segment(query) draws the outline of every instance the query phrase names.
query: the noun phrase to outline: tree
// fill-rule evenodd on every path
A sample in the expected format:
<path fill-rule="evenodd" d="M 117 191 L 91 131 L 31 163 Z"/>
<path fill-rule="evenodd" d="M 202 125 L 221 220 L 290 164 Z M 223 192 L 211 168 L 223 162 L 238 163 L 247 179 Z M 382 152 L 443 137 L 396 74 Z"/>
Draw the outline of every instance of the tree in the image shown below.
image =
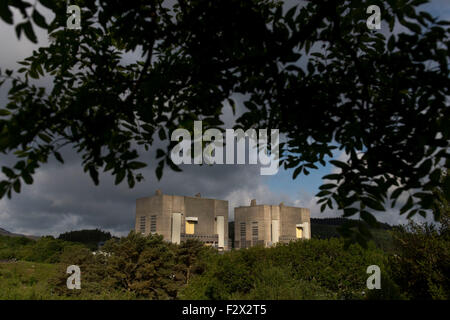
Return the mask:
<path fill-rule="evenodd" d="M 337 147 L 348 155 L 348 161 L 329 160 L 342 171 L 325 177 L 319 193 L 321 208 L 339 208 L 346 218 L 358 214 L 368 225 L 377 225 L 374 211 L 384 211 L 389 202 L 393 208 L 402 194 L 408 196 L 399 213 L 425 216 L 428 208 L 437 213 L 433 188 L 444 188 L 439 177 L 449 166 L 450 109 L 447 101 L 450 86 L 448 62 L 449 57 L 448 22 L 438 20 L 426 12 L 417 12 L 424 0 L 385 1 L 309 1 L 301 8 L 293 7 L 284 13 L 280 0 L 178 0 L 171 9 L 161 0 L 131 0 L 73 1 L 82 8 L 82 30 L 66 30 L 66 5 L 63 1 L 43 0 L 38 1 L 56 14 L 50 24 L 25 0 L 1 2 L 0 18 L 14 25 L 10 7 L 19 8 L 26 21 L 15 25 L 18 37 L 23 32 L 32 42 L 36 39 L 31 22 L 48 30 L 53 42 L 20 63 L 24 66 L 16 72 L 7 69 L 2 76 L 12 84 L 7 107 L 0 110 L 0 152 L 17 154 L 18 160 L 14 167 L 2 167 L 6 179 L 0 182 L 0 196 L 20 191 L 22 181 L 29 184 L 37 168 L 52 156 L 63 162 L 59 149 L 68 144 L 82 155 L 84 169 L 97 185 L 100 170 L 111 171 L 117 185 L 126 178 L 130 187 L 142 179 L 136 144 L 148 149 L 157 135 L 164 142 L 175 128 L 193 129 L 193 120 L 202 119 L 205 129 L 222 124 L 219 118 L 227 100 L 234 110 L 233 93 L 245 94 L 246 111 L 238 120 L 235 127 L 276 128 L 286 135 L 287 141 L 281 144 L 280 158 L 285 168 L 294 168 L 293 179 L 325 164 Z M 381 32 L 366 27 L 368 5 L 378 5 L 391 34 L 387 37 Z M 157 177 L 161 178 L 164 166 L 179 170 L 170 159 L 170 151 L 175 143 L 170 141 L 167 150 L 157 149 Z M 49 92 L 33 84 L 32 79 L 52 75 L 55 84 Z M 365 228 L 348 229 L 347 236 L 363 243 L 371 233 Z M 134 63 L 122 64 L 120 54 L 140 49 L 143 57 Z M 394 27 L 399 25 L 409 30 L 393 34 Z"/>
<path fill-rule="evenodd" d="M 98 229 L 92 230 L 82 230 L 66 232 L 59 235 L 58 239 L 73 242 L 77 242 L 82 243 L 89 247 L 92 251 L 98 249 L 100 242 L 104 242 L 112 238 L 110 233 L 102 231 Z"/>
<path fill-rule="evenodd" d="M 441 179 L 442 185 L 445 187 L 439 188 L 434 189 L 434 191 L 437 213 L 436 211 L 435 216 L 438 216 L 440 224 L 441 224 L 439 232 L 445 237 L 448 237 L 450 240 L 450 202 L 448 198 L 448 195 L 450 191 L 450 169 L 446 169 L 448 170 L 442 174 Z"/>
<path fill-rule="evenodd" d="M 173 245 L 163 241 L 163 237 L 159 235 L 150 235 L 145 237 L 132 231 L 128 236 L 117 241 L 111 240 L 106 243 L 104 249 L 108 254 L 106 270 L 111 280 L 111 287 L 122 289 L 134 293 L 138 296 L 153 299 L 164 299 L 175 298 L 182 282 L 175 277 L 176 270 L 175 265 L 175 255 Z"/>
<path fill-rule="evenodd" d="M 179 270 L 186 285 L 189 284 L 189 281 L 192 276 L 193 275 L 202 273 L 206 267 L 202 258 L 204 254 L 209 250 L 201 241 L 194 239 L 190 239 L 180 244 L 177 248 L 176 256 L 177 260 L 176 266 Z"/>
<path fill-rule="evenodd" d="M 401 225 L 393 234 L 394 244 L 398 253 L 390 257 L 390 267 L 393 279 L 400 287 L 406 296 L 411 299 L 437 299 L 448 300 L 450 296 L 450 246 L 449 238 L 439 233 L 433 225 L 428 224 L 420 225 L 412 222 L 405 227 Z"/>

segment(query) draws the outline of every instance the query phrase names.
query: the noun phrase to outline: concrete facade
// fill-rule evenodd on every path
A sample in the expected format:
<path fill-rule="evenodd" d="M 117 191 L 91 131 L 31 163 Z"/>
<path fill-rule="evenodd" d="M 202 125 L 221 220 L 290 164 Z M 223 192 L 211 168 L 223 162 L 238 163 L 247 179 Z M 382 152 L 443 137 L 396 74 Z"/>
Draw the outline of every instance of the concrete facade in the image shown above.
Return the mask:
<path fill-rule="evenodd" d="M 179 243 L 191 239 L 197 239 L 208 245 L 216 247 L 220 250 L 228 250 L 228 201 L 222 200 L 201 198 L 200 193 L 194 197 L 169 195 L 164 195 L 158 189 L 154 196 L 142 198 L 136 200 L 136 217 L 135 230 L 145 235 L 152 233 L 156 233 L 162 235 L 165 240 L 175 243 Z"/>
<path fill-rule="evenodd" d="M 255 200 L 252 200 L 250 206 L 241 206 L 234 209 L 235 244 L 235 248 L 246 248 L 251 246 L 260 245 L 267 247 L 275 244 L 279 242 L 284 243 L 300 239 L 311 239 L 310 220 L 310 209 L 304 208 L 286 206 L 282 203 L 279 205 L 257 205 Z"/>

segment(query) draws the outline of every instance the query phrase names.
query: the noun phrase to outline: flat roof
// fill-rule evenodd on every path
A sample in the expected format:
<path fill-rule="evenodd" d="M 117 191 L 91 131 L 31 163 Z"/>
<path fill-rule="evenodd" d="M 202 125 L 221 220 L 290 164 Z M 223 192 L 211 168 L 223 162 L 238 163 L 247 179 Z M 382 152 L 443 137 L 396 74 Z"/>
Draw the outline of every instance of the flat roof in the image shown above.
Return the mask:
<path fill-rule="evenodd" d="M 243 206 L 239 206 L 234 208 L 249 208 L 253 207 L 268 206 L 286 207 L 288 208 L 305 209 L 310 210 L 310 208 L 300 207 L 292 206 L 288 206 L 283 204 L 282 206 L 274 204 L 255 204 L 257 205 Z"/>
<path fill-rule="evenodd" d="M 180 197 L 196 199 L 211 200 L 221 201 L 228 202 L 228 200 L 217 199 L 213 198 L 207 198 L 203 197 L 189 196 L 178 195 L 170 194 L 163 194 L 159 195 L 153 195 L 145 197 L 142 197 L 135 199 L 138 200 L 150 198 L 157 196 L 176 196 Z"/>

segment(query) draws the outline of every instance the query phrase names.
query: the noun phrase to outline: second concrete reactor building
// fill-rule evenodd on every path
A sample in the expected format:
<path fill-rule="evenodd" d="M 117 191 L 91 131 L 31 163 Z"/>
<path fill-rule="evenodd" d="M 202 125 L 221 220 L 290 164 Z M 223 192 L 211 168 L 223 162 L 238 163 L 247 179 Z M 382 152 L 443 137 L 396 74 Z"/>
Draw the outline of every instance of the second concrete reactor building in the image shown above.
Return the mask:
<path fill-rule="evenodd" d="M 135 230 L 145 235 L 156 233 L 162 235 L 166 241 L 179 244 L 189 239 L 197 239 L 204 243 L 222 250 L 228 250 L 231 246 L 228 236 L 228 201 L 202 198 L 199 194 L 194 197 L 165 195 L 158 190 L 154 196 L 137 199 L 136 204 L 136 211 Z M 300 239 L 311 239 L 310 218 L 310 209 L 282 205 L 257 205 L 256 200 L 252 200 L 250 206 L 241 206 L 234 209 L 234 248 L 246 248 L 257 245 L 268 247 L 277 243 L 286 243 Z"/>
<path fill-rule="evenodd" d="M 250 206 L 242 206 L 235 208 L 234 213 L 235 243 L 234 248 L 246 248 L 257 245 L 262 245 L 266 247 L 273 245 L 279 242 L 286 243 L 300 239 L 311 239 L 310 218 L 310 209 L 304 208 L 286 206 L 282 203 L 279 205 L 257 205 L 256 200 L 252 200 Z"/>

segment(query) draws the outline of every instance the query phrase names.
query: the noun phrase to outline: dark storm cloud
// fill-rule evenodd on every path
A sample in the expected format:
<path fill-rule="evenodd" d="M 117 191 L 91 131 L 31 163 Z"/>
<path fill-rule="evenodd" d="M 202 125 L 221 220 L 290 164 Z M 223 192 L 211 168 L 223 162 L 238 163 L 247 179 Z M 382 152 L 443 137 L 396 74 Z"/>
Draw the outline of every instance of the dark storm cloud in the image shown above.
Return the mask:
<path fill-rule="evenodd" d="M 136 198 L 152 195 L 156 189 L 161 189 L 164 193 L 182 195 L 193 195 L 199 192 L 205 197 L 225 199 L 236 190 L 257 190 L 262 182 L 258 166 L 244 165 L 240 166 L 224 165 L 211 166 L 183 165 L 183 172 L 178 173 L 166 168 L 162 180 L 158 182 L 154 173 L 155 161 L 151 161 L 153 155 L 148 157 L 150 165 L 143 172 L 146 181 L 138 183 L 134 189 L 129 189 L 126 183 L 115 187 L 113 179 L 109 174 L 101 174 L 100 179 L 100 186 L 95 186 L 88 175 L 83 172 L 80 161 L 76 160 L 79 156 L 66 154 L 65 158 L 70 159 L 66 164 L 62 165 L 53 162 L 43 166 L 36 175 L 34 184 L 30 186 L 25 186 L 20 194 L 15 194 L 11 200 L 1 200 L 0 205 L 0 225 L 13 231 L 37 234 L 49 233 L 54 234 L 67 230 L 89 227 L 98 227 L 120 233 L 126 233 L 134 227 L 135 202 Z M 251 191 L 248 196 L 244 201 L 251 197 Z"/>

